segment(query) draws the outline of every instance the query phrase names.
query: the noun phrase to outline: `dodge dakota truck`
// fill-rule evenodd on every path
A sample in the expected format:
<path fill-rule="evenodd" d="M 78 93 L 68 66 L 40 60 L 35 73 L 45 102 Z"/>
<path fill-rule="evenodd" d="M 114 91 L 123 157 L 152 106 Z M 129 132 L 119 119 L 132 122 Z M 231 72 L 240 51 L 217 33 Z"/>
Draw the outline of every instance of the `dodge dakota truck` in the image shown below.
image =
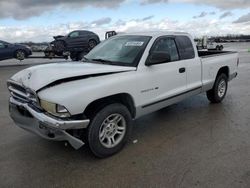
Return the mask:
<path fill-rule="evenodd" d="M 10 115 L 16 125 L 49 140 L 69 142 L 76 150 L 87 143 L 90 149 L 95 156 L 102 158 L 110 156 L 121 150 L 129 138 L 133 120 L 147 114 L 158 110 L 191 96 L 206 92 L 208 100 L 212 103 L 220 103 L 226 95 L 229 81 L 236 77 L 239 61 L 237 52 L 221 51 L 206 51 L 198 52 L 193 39 L 189 34 L 180 32 L 150 32 L 146 33 L 139 33 L 123 34 L 111 37 L 98 45 L 89 53 L 85 56 L 83 62 L 60 63 L 34 66 L 18 72 L 7 81 L 7 86 L 10 93 L 9 105 Z"/>

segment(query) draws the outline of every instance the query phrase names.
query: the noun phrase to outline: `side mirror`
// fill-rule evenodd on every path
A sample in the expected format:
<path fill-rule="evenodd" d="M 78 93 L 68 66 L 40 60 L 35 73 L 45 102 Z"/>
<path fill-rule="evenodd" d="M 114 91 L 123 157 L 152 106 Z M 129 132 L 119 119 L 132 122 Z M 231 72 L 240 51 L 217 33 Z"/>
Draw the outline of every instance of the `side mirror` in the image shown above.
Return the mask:
<path fill-rule="evenodd" d="M 150 53 L 146 62 L 146 65 L 149 66 L 153 65 L 158 64 L 169 62 L 171 61 L 171 57 L 170 54 L 163 52 L 152 52 L 154 53 Z"/>
<path fill-rule="evenodd" d="M 8 44 L 4 44 L 4 47 L 7 48 L 8 48 Z"/>

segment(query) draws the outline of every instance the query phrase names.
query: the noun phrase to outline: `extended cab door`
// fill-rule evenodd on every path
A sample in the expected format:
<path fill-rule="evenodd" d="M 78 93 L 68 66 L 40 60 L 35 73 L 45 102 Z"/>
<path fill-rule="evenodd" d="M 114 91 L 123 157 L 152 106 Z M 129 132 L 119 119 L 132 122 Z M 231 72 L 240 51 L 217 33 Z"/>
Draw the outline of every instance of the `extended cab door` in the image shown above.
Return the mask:
<path fill-rule="evenodd" d="M 182 94 L 187 91 L 187 75 L 186 71 L 187 63 L 181 60 L 179 55 L 177 46 L 174 37 L 165 36 L 157 38 L 154 43 L 149 53 L 148 61 L 150 61 L 150 57 L 154 52 L 159 53 L 166 53 L 166 56 L 169 56 L 169 61 L 164 62 L 150 65 L 143 67 L 138 71 L 138 89 L 140 101 L 141 110 L 139 116 L 158 109 L 162 108 L 172 102 Z"/>
<path fill-rule="evenodd" d="M 192 42 L 190 37 L 186 36 L 176 36 L 175 39 L 179 53 L 180 58 L 185 65 L 187 77 L 187 91 L 191 91 L 196 90 L 199 92 L 200 89 L 201 91 L 202 81 L 202 67 L 200 58 L 195 53 L 195 51 L 194 46 L 195 46 L 194 42 Z"/>

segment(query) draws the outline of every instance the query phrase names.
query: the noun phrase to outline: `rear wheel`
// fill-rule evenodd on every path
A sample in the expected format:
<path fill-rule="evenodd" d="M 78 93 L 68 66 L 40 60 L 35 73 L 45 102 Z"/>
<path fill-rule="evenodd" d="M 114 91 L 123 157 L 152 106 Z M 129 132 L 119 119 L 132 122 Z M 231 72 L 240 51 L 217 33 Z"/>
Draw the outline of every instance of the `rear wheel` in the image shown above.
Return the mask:
<path fill-rule="evenodd" d="M 88 44 L 89 46 L 89 48 L 90 50 L 94 48 L 97 44 L 97 42 L 96 41 L 92 39 L 93 40 L 90 40 Z"/>
<path fill-rule="evenodd" d="M 210 99 L 211 103 L 218 103 L 222 102 L 226 95 L 228 86 L 228 77 L 223 73 L 221 74 L 217 77 L 214 85 L 212 89 L 208 91 L 207 92 L 207 97 L 209 101 Z"/>
<path fill-rule="evenodd" d="M 110 104 L 103 108 L 98 112 L 96 114 L 92 120 L 90 125 L 88 129 L 88 143 L 90 148 L 94 155 L 98 157 L 103 158 L 110 156 L 118 152 L 123 148 L 127 141 L 129 137 L 131 131 L 131 127 L 132 121 L 131 114 L 125 106 L 121 104 L 116 103 L 114 104 Z"/>

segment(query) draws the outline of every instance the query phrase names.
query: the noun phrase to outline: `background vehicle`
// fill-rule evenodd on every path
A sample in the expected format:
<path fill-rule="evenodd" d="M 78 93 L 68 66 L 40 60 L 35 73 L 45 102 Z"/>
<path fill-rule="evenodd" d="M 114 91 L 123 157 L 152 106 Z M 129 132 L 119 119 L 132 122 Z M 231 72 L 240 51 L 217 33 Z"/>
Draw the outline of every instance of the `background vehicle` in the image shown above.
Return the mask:
<path fill-rule="evenodd" d="M 209 50 L 213 50 L 222 51 L 224 48 L 225 47 L 221 44 L 217 43 L 214 41 L 209 41 L 207 44 L 207 49 Z"/>
<path fill-rule="evenodd" d="M 221 51 L 225 48 L 224 47 L 223 45 L 211 40 L 210 40 L 205 36 L 200 39 L 195 39 L 195 42 L 198 50 L 204 50 L 202 49 L 213 50 Z"/>
<path fill-rule="evenodd" d="M 10 101 L 10 115 L 17 125 L 50 140 L 67 141 L 76 149 L 80 148 L 87 141 L 92 152 L 99 157 L 107 157 L 120 151 L 128 140 L 132 126 L 132 120 L 170 105 L 191 96 L 206 92 L 209 100 L 213 103 L 221 103 L 226 95 L 229 81 L 236 77 L 239 61 L 237 52 L 215 51 L 197 51 L 194 41 L 189 34 L 177 32 L 154 32 L 148 33 L 120 35 L 114 36 L 98 45 L 85 56 L 85 62 L 71 63 L 58 64 L 42 65 L 26 69 L 14 75 L 7 83 L 11 94 Z"/>
<path fill-rule="evenodd" d="M 15 58 L 19 60 L 22 60 L 26 58 L 32 54 L 32 53 L 31 49 L 27 46 L 22 45 L 18 44 L 13 44 L 3 41 L 0 40 L 0 60 L 10 59 L 11 58 Z"/>
<path fill-rule="evenodd" d="M 111 31 L 107 31 L 105 34 L 105 39 L 107 39 L 114 36 L 121 34 L 125 34 L 125 32 L 117 32 L 113 30 Z"/>
<path fill-rule="evenodd" d="M 105 34 L 105 39 L 107 39 L 118 34 L 117 33 L 116 31 L 107 31 Z"/>
<path fill-rule="evenodd" d="M 66 53 L 70 54 L 71 59 L 74 60 L 81 60 L 83 56 L 96 46 L 96 45 L 100 43 L 100 39 L 99 39 L 98 35 L 90 31 L 82 30 L 77 30 L 69 33 L 68 35 L 64 36 L 55 36 L 54 38 L 55 40 L 51 42 L 48 48 L 44 52 L 46 56 L 56 55 L 59 56 L 63 56 L 65 52 Z"/>

